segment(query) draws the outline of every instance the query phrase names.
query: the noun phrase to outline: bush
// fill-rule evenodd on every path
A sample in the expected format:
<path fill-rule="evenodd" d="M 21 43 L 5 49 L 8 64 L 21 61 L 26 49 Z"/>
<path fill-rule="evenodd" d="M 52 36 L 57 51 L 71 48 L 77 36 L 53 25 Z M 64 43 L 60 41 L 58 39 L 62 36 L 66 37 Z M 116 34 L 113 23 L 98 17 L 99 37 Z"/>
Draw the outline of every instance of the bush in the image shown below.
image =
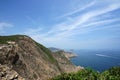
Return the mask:
<path fill-rule="evenodd" d="M 53 80 L 120 80 L 120 76 L 119 78 L 120 74 L 120 67 L 114 67 L 110 68 L 110 69 L 105 71 L 101 73 L 100 73 L 89 68 L 84 69 L 79 71 L 76 73 L 64 73 L 60 75 L 55 77 L 56 78 L 50 79 Z"/>

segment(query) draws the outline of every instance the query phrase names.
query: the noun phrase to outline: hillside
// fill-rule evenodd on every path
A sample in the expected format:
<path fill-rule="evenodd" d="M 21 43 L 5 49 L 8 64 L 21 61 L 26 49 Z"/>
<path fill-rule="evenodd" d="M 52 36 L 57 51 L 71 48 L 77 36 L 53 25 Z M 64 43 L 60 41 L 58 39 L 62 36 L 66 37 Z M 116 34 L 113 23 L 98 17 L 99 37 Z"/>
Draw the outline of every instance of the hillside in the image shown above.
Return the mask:
<path fill-rule="evenodd" d="M 66 51 L 58 51 L 56 52 L 55 52 L 52 54 L 55 59 L 57 60 L 59 67 L 60 65 L 60 69 L 62 72 L 63 73 L 78 72 L 76 71 L 83 69 L 82 67 L 73 65 L 68 57 L 68 55 L 66 58 L 66 54 L 69 54 L 64 52 Z"/>
<path fill-rule="evenodd" d="M 57 56 L 58 55 L 60 55 L 57 53 L 56 52 L 56 56 L 50 50 L 42 45 L 36 42 L 29 37 L 24 35 L 15 35 L 11 36 L 0 36 L 0 64 L 2 67 L 5 66 L 7 67 L 4 69 L 8 70 L 8 73 L 10 72 L 12 73 L 10 74 L 15 73 L 19 76 L 17 76 L 18 80 L 46 80 L 65 72 L 73 72 L 79 69 L 78 68 L 78 67 L 73 65 L 64 55 L 60 56 Z M 7 80 L 7 78 L 6 75 L 2 75 L 3 72 L 6 72 L 7 75 L 7 72 L 7 71 L 5 71 L 0 68 L 0 80 L 4 80 L 5 77 Z M 70 67 L 72 68 L 72 71 L 70 71 L 70 68 L 68 69 L 65 68 Z M 14 76 L 12 79 L 8 79 L 9 80 L 14 80 Z M 57 60 L 61 57 L 62 60 Z M 13 75 L 8 75 L 11 77 Z M 64 59 L 62 58 L 63 56 L 64 58 Z M 20 77 L 21 79 L 18 78 Z M 59 53 L 61 54 L 63 53 Z M 11 72 L 12 70 L 13 72 Z M 62 64 L 61 62 L 62 61 Z M 64 62 L 66 63 L 63 63 Z"/>

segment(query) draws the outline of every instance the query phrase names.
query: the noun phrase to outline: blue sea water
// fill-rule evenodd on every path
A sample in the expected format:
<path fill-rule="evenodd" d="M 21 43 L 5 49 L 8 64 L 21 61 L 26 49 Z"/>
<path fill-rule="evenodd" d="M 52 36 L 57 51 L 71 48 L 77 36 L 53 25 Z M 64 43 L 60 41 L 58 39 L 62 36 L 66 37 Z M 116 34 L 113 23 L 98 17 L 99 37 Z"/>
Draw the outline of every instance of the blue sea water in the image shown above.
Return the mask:
<path fill-rule="evenodd" d="M 106 51 L 108 50 L 104 51 L 92 50 L 75 50 L 74 53 L 76 53 L 78 56 L 74 58 L 71 58 L 71 62 L 72 60 L 73 64 L 78 65 L 84 67 L 88 67 L 93 68 L 93 69 L 98 71 L 101 72 L 114 66 L 120 66 L 120 51 Z"/>

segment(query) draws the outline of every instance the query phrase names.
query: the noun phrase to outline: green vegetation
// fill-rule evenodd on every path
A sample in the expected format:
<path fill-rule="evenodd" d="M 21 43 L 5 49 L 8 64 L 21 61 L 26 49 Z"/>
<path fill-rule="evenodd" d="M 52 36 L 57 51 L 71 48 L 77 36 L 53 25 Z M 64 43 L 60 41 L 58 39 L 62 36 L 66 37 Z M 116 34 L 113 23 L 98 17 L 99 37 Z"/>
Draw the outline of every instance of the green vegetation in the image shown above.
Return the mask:
<path fill-rule="evenodd" d="M 19 37 L 23 35 L 13 35 L 11 36 L 0 36 L 0 44 L 6 44 L 8 40 L 9 41 L 14 41 L 18 40 Z"/>
<path fill-rule="evenodd" d="M 40 47 L 41 50 L 46 53 L 46 54 L 50 61 L 54 63 L 56 61 L 52 55 L 50 50 L 42 45 L 36 42 L 35 42 L 38 47 Z"/>
<path fill-rule="evenodd" d="M 53 80 L 120 80 L 120 67 L 114 67 L 110 68 L 110 69 L 105 71 L 101 73 L 98 72 L 91 69 L 85 69 L 81 70 L 76 73 L 64 73 L 60 75 L 55 77 L 56 78 L 50 79 Z"/>
<path fill-rule="evenodd" d="M 120 67 L 114 67 L 110 68 L 110 69 L 105 71 L 102 73 L 101 74 L 101 80 L 120 80 Z"/>

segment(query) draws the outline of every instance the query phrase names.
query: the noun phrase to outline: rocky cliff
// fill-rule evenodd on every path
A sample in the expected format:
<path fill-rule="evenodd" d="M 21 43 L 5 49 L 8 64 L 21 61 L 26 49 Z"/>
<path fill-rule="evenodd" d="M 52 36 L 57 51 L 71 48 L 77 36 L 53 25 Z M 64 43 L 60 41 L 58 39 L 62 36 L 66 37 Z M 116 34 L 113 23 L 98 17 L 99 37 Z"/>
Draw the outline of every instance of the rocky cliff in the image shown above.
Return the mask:
<path fill-rule="evenodd" d="M 61 50 L 56 52 L 55 52 L 52 54 L 53 56 L 57 61 L 60 68 L 61 72 L 65 73 L 76 72 L 81 69 L 84 69 L 82 67 L 73 65 L 70 60 L 70 57 L 72 57 L 67 55 L 70 53 L 65 53 L 65 51 Z"/>
<path fill-rule="evenodd" d="M 0 65 L 1 66 L 4 67 L 5 67 L 6 72 L 4 76 L 2 75 L 3 71 L 0 67 L 0 80 L 5 80 L 2 78 L 6 78 L 6 80 L 16 80 L 17 77 L 17 80 L 46 80 L 58 75 L 62 73 L 63 72 L 71 72 L 70 70 L 71 67 L 73 72 L 79 69 L 71 63 L 67 58 L 66 59 L 64 55 L 61 56 L 64 56 L 63 60 L 61 59 L 63 58 L 58 55 L 60 54 L 55 54 L 53 53 L 48 49 L 42 45 L 36 42 L 29 37 L 24 35 L 15 35 L 13 36 L 0 36 Z M 7 79 L 7 77 L 5 76 L 9 75 L 10 77 L 10 72 L 18 76 L 14 77 L 11 78 L 13 79 Z M 67 68 L 68 68 L 70 69 L 66 69 Z M 59 60 L 60 58 L 61 60 Z M 11 76 L 13 76 L 12 74 Z M 65 66 L 67 67 L 64 67 Z"/>

